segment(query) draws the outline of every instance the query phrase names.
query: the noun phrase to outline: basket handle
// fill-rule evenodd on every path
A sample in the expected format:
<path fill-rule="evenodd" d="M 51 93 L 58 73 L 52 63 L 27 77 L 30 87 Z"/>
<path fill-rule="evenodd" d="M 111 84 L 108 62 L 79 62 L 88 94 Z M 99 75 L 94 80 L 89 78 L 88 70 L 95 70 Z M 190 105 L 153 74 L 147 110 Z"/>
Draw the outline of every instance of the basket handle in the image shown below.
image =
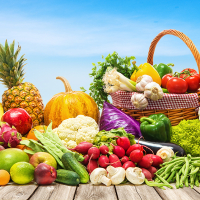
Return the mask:
<path fill-rule="evenodd" d="M 151 43 L 148 54 L 147 62 L 153 65 L 153 58 L 156 46 L 159 40 L 165 35 L 170 34 L 168 35 L 173 35 L 179 37 L 188 47 L 191 51 L 196 61 L 198 67 L 199 73 L 200 71 L 200 56 L 199 52 L 194 44 L 186 35 L 179 31 L 172 29 L 168 29 L 170 30 L 164 30 L 157 35 L 153 40 Z"/>

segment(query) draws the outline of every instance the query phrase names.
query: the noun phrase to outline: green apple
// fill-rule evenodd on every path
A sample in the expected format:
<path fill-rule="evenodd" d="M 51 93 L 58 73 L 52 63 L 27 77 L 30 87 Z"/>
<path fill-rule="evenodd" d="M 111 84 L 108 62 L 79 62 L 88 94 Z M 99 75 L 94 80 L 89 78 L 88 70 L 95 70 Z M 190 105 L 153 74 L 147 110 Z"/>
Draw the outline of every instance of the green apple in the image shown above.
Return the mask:
<path fill-rule="evenodd" d="M 54 157 L 50 154 L 46 152 L 38 152 L 34 154 L 30 159 L 29 163 L 33 165 L 35 168 L 41 163 L 45 163 L 55 168 L 56 170 L 57 168 L 57 163 Z"/>

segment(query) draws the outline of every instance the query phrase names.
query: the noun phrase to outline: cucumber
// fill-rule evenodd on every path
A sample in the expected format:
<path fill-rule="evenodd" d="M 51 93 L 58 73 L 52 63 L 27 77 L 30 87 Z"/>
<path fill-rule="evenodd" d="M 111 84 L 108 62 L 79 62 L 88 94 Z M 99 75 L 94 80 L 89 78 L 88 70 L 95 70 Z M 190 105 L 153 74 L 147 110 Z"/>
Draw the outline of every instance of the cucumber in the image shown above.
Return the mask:
<path fill-rule="evenodd" d="M 64 153 L 61 159 L 62 163 L 63 163 L 64 167 L 69 168 L 69 167 L 80 176 L 80 182 L 83 183 L 87 183 L 89 180 L 89 175 L 87 171 L 83 165 L 77 161 L 73 154 L 69 152 L 65 153 Z"/>
<path fill-rule="evenodd" d="M 55 181 L 60 183 L 64 183 L 64 184 L 76 186 L 77 185 L 80 183 L 80 177 L 76 172 L 63 169 L 59 169 L 58 171 L 57 169 L 57 177 Z"/>

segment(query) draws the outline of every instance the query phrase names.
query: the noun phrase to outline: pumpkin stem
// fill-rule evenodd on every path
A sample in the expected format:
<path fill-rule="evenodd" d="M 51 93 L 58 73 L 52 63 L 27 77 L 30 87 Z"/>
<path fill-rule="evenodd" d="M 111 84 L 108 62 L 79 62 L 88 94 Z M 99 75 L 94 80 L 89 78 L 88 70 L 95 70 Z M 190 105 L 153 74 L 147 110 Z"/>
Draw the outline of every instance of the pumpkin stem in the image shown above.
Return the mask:
<path fill-rule="evenodd" d="M 66 81 L 68 80 L 63 77 L 59 76 L 57 77 L 56 78 L 56 79 L 60 79 L 64 84 L 65 90 L 65 92 L 72 92 L 72 89 L 68 81 Z"/>

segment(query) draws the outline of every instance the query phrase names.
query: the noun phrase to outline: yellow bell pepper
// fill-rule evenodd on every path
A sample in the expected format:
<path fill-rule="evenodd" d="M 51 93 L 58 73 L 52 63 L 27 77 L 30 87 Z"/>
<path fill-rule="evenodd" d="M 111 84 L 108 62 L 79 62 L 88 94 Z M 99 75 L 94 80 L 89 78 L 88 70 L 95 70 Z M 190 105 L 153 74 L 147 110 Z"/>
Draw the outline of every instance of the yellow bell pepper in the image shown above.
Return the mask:
<path fill-rule="evenodd" d="M 157 83 L 161 86 L 161 80 L 160 76 L 156 70 L 152 65 L 148 63 L 143 63 L 145 64 L 142 64 L 139 66 L 137 71 L 135 70 L 131 76 L 131 78 L 129 78 L 133 81 L 136 81 L 138 77 L 142 76 L 143 75 L 148 75 L 152 77 L 153 81 Z"/>

